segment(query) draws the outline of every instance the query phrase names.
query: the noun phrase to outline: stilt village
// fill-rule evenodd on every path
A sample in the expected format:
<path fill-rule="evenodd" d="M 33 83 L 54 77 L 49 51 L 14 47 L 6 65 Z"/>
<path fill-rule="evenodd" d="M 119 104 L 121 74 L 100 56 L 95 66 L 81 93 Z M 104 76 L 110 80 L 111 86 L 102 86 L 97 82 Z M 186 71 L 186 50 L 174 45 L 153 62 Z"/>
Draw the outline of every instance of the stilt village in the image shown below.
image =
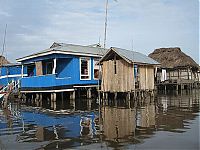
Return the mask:
<path fill-rule="evenodd" d="M 16 59 L 18 63 L 14 64 L 7 61 L 5 57 L 1 56 L 0 79 L 1 90 L 0 94 L 2 105 L 6 105 L 7 101 L 14 98 L 21 102 L 40 107 L 44 104 L 48 104 L 51 109 L 56 110 L 56 105 L 57 101 L 73 101 L 76 99 L 94 99 L 99 101 L 102 105 L 111 99 L 119 101 L 123 99 L 130 101 L 138 99 L 145 99 L 148 97 L 153 97 L 156 92 L 174 92 L 181 93 L 183 90 L 190 91 L 195 88 L 199 88 L 200 76 L 199 65 L 189 56 L 182 52 L 180 48 L 176 47 L 172 48 L 163 48 L 155 49 L 152 53 L 147 56 L 139 52 L 113 47 L 106 49 L 102 48 L 100 44 L 95 44 L 86 46 L 54 42 L 49 48 L 27 56 L 22 56 Z"/>

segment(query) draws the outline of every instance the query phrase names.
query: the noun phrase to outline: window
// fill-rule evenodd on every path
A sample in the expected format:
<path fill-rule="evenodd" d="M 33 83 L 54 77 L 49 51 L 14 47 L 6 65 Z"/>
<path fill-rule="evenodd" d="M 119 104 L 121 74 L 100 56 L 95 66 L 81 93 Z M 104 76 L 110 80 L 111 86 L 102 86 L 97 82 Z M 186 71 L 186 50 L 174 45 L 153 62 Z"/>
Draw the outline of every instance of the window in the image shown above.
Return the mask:
<path fill-rule="evenodd" d="M 117 73 L 117 69 L 116 62 L 116 58 L 114 61 L 114 71 L 116 75 Z"/>
<path fill-rule="evenodd" d="M 29 77 L 32 76 L 34 76 L 35 65 L 31 64 L 32 65 L 28 65 L 27 68 L 27 73 Z"/>
<path fill-rule="evenodd" d="M 52 74 L 53 68 L 53 63 L 51 62 L 47 62 L 46 65 L 46 74 Z"/>
<path fill-rule="evenodd" d="M 98 61 L 98 59 L 94 59 L 93 63 L 94 71 L 94 79 L 97 79 L 95 80 L 99 79 L 99 65 L 97 65 Z"/>
<path fill-rule="evenodd" d="M 117 70 L 116 59 L 116 53 L 114 56 L 114 73 L 117 74 Z"/>
<path fill-rule="evenodd" d="M 80 58 L 80 75 L 82 80 L 83 80 L 86 79 L 84 80 L 90 79 L 90 58 Z"/>

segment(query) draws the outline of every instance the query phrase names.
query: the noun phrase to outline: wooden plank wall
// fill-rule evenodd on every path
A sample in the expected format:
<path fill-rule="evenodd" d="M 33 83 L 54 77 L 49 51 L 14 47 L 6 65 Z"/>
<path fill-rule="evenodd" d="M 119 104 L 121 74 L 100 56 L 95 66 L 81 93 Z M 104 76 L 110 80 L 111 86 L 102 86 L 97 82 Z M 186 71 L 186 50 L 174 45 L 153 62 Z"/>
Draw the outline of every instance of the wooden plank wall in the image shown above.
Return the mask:
<path fill-rule="evenodd" d="M 35 62 L 36 70 L 36 75 L 38 75 L 36 76 L 43 75 L 42 61 L 37 61 L 39 62 Z"/>
<path fill-rule="evenodd" d="M 154 70 L 153 66 L 139 66 L 139 80 L 140 78 L 139 83 L 139 88 L 142 90 L 153 90 L 154 88 Z"/>
<path fill-rule="evenodd" d="M 134 73 L 133 64 L 130 64 L 125 61 L 122 59 L 118 60 L 116 60 L 116 73 L 115 75 L 114 60 L 105 61 L 103 62 L 102 71 L 102 85 L 101 85 L 103 93 L 104 92 L 129 92 L 133 90 L 134 90 L 135 85 L 134 84 Z"/>

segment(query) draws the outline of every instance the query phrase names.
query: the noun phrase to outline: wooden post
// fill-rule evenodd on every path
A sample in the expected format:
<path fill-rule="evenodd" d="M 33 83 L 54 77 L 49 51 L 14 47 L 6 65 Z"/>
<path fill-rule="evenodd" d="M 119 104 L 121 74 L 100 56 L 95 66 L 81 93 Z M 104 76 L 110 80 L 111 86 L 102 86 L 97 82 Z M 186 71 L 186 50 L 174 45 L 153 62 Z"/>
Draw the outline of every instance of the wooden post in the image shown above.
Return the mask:
<path fill-rule="evenodd" d="M 91 88 L 88 88 L 87 93 L 87 98 L 90 99 L 91 99 Z"/>
<path fill-rule="evenodd" d="M 21 97 L 24 104 L 25 102 L 26 104 L 27 97 L 25 93 L 24 94 L 23 93 Z"/>
<path fill-rule="evenodd" d="M 117 100 L 117 92 L 115 92 L 114 95 L 114 100 Z"/>
<path fill-rule="evenodd" d="M 36 93 L 35 102 L 37 107 L 39 107 L 39 93 Z"/>
<path fill-rule="evenodd" d="M 55 93 L 51 93 L 51 108 L 54 110 L 56 110 L 56 93 L 54 92 Z"/>
<path fill-rule="evenodd" d="M 70 92 L 70 99 L 75 100 L 76 94 L 75 96 L 75 91 L 71 91 L 73 92 Z"/>
<path fill-rule="evenodd" d="M 70 99 L 70 108 L 72 105 L 73 109 L 74 111 L 75 109 L 75 102 L 76 104 L 75 99 Z"/>
<path fill-rule="evenodd" d="M 87 101 L 87 105 L 89 112 L 91 109 L 91 99 L 88 99 Z"/>
<path fill-rule="evenodd" d="M 103 92 L 102 94 L 102 98 L 104 101 L 105 97 L 105 92 Z"/>
<path fill-rule="evenodd" d="M 34 94 L 31 94 L 31 104 L 33 107 L 34 104 L 34 99 L 35 101 L 34 97 Z"/>
<path fill-rule="evenodd" d="M 39 106 L 42 107 L 43 102 L 42 101 L 42 97 L 43 99 L 42 94 L 41 92 L 39 95 Z"/>
<path fill-rule="evenodd" d="M 106 92 L 105 95 L 105 99 L 108 100 L 108 92 Z"/>
<path fill-rule="evenodd" d="M 126 100 L 129 101 L 130 101 L 130 92 L 127 92 L 126 95 Z"/>

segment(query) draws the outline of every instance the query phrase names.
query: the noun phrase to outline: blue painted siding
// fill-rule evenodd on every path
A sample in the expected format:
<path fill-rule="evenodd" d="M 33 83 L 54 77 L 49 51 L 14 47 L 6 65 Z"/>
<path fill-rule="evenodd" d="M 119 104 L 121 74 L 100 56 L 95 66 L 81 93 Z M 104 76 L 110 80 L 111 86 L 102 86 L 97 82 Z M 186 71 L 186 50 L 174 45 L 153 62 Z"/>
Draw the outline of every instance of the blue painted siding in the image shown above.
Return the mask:
<path fill-rule="evenodd" d="M 73 66 L 73 62 L 72 60 L 74 59 L 59 59 L 57 63 L 57 66 L 56 71 L 57 75 L 59 78 L 70 77 L 72 76 L 73 72 L 75 69 L 72 68 L 74 68 Z"/>
<path fill-rule="evenodd" d="M 2 67 L 0 68 L 1 70 L 1 76 L 3 76 L 7 75 L 7 68 L 6 67 Z"/>
<path fill-rule="evenodd" d="M 8 82 L 9 84 L 12 80 L 16 81 L 22 78 L 20 77 L 10 77 L 6 78 L 0 79 L 0 85 L 6 86 L 7 84 L 8 86 Z"/>
<path fill-rule="evenodd" d="M 8 74 L 11 75 L 17 74 L 21 74 L 21 66 L 11 66 L 13 67 L 8 67 Z"/>
<path fill-rule="evenodd" d="M 34 70 L 34 74 L 35 76 L 30 77 L 26 77 L 22 79 L 21 83 L 21 87 L 24 88 L 39 88 L 60 86 L 71 85 L 89 85 L 91 84 L 96 85 L 98 84 L 98 80 L 94 80 L 94 74 L 93 76 L 94 71 L 93 62 L 94 61 L 93 57 L 89 57 L 91 62 L 90 65 L 90 72 L 91 74 L 90 75 L 91 79 L 89 80 L 81 80 L 80 77 L 80 57 L 76 56 L 59 54 L 60 55 L 52 55 L 44 56 L 39 58 L 35 58 L 30 60 L 29 59 L 30 63 L 34 61 L 39 61 L 43 60 L 43 62 L 48 60 L 53 61 L 53 60 L 56 56 L 57 60 L 57 62 L 56 75 L 50 74 L 52 75 L 48 75 L 36 76 L 36 70 Z M 43 73 L 45 74 L 45 67 L 43 64 Z M 25 62 L 28 63 L 28 61 Z"/>
<path fill-rule="evenodd" d="M 0 68 L 1 69 L 0 84 L 1 85 L 5 86 L 6 85 L 13 80 L 15 80 L 15 81 L 20 79 L 21 78 L 20 74 L 21 76 L 21 66 L 19 65 L 16 66 L 16 65 L 11 66 L 13 65 L 9 66 L 4 66 Z"/>
<path fill-rule="evenodd" d="M 34 87 L 32 88 L 39 87 L 49 87 L 57 85 L 55 83 L 55 79 L 56 79 L 55 75 L 45 75 L 43 76 L 38 76 L 30 77 L 26 77 L 21 79 L 21 85 L 22 89 L 24 87 Z"/>

